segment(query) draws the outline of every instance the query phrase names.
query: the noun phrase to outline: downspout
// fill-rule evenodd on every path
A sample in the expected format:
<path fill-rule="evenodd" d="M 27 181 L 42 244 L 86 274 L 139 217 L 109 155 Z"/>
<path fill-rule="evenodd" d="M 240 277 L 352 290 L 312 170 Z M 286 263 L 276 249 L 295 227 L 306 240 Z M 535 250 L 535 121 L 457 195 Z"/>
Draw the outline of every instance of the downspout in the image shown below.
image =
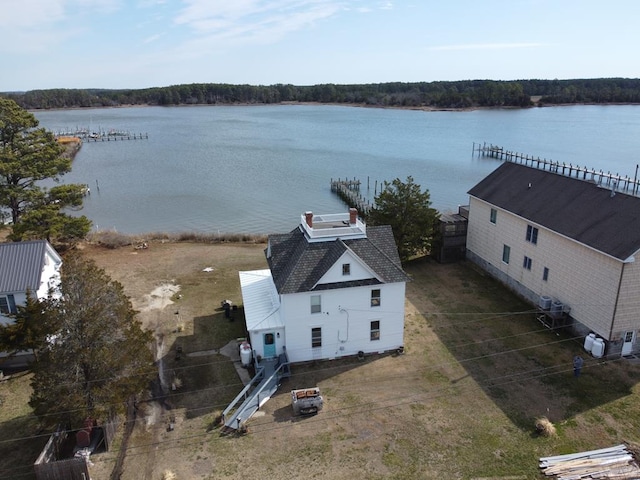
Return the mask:
<path fill-rule="evenodd" d="M 343 344 L 347 342 L 349 338 L 349 314 L 348 310 L 343 308 L 339 306 L 338 308 L 340 313 L 346 313 L 346 339 L 342 340 L 340 337 L 340 332 L 338 329 L 338 341 Z"/>
<path fill-rule="evenodd" d="M 617 291 L 616 296 L 610 330 L 608 337 L 609 341 L 611 340 L 612 336 L 615 319 L 615 318 L 617 311 L 618 304 L 620 293 L 624 270 L 626 263 L 624 262 L 623 261 L 622 265 L 619 282 Z"/>

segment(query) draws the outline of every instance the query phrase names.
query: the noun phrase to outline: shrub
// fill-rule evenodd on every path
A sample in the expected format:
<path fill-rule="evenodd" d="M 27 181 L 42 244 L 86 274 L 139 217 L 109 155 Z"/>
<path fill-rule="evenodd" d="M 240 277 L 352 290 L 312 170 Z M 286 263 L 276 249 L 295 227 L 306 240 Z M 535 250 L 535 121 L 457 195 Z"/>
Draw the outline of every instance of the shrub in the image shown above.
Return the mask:
<path fill-rule="evenodd" d="M 258 244 L 267 242 L 267 236 L 259 234 L 208 233 L 190 232 L 169 233 L 167 232 L 153 232 L 144 234 L 144 240 L 139 236 L 126 235 L 113 230 L 103 230 L 90 233 L 87 237 L 87 241 L 109 248 L 114 249 L 126 246 L 147 244 L 147 242 L 186 242 L 212 244 L 227 243 L 247 243 Z"/>
<path fill-rule="evenodd" d="M 99 231 L 91 233 L 86 237 L 88 241 L 111 249 L 115 249 L 132 244 L 132 238 L 113 230 L 106 230 L 104 231 Z"/>
<path fill-rule="evenodd" d="M 555 427 L 551 421 L 546 417 L 541 417 L 536 419 L 535 426 L 537 432 L 541 435 L 547 437 L 556 436 L 556 431 Z"/>

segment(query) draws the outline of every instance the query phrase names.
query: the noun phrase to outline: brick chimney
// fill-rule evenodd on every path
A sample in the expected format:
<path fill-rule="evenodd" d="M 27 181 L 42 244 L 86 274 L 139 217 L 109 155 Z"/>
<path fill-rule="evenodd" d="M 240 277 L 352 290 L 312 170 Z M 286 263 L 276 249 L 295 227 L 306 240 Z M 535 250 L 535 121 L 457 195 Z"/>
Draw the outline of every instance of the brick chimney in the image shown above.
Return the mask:
<path fill-rule="evenodd" d="M 358 213 L 356 208 L 350 208 L 349 211 L 349 221 L 350 225 L 355 225 L 357 222 Z"/>
<path fill-rule="evenodd" d="M 313 228 L 313 216 L 312 212 L 308 211 L 306 212 L 305 213 L 305 217 L 307 225 L 311 228 Z"/>

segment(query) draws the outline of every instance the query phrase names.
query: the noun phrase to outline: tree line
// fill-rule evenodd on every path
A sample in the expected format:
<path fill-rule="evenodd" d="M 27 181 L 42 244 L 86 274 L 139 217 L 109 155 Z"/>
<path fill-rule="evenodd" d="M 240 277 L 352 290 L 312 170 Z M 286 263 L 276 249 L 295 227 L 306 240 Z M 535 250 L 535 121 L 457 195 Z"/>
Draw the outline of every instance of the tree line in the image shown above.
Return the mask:
<path fill-rule="evenodd" d="M 640 79 L 614 78 L 598 79 L 497 81 L 487 80 L 445 81 L 404 83 L 398 82 L 353 85 L 323 84 L 308 86 L 281 84 L 266 86 L 201 83 L 139 89 L 52 89 L 4 93 L 0 95 L 13 100 L 24 109 L 31 109 L 109 107 L 131 105 L 181 105 L 274 104 L 293 102 L 356 104 L 385 107 L 471 108 L 478 107 L 527 107 L 533 105 L 532 96 L 538 105 L 586 103 L 640 103 Z"/>

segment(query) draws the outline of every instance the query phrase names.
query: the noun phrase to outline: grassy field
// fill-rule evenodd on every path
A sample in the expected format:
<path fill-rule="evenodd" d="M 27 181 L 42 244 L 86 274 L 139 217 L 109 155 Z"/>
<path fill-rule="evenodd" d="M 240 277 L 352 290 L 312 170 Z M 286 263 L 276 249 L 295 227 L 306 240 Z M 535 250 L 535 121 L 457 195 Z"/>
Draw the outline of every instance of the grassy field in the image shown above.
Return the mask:
<path fill-rule="evenodd" d="M 124 479 L 160 479 L 170 469 L 178 479 L 259 478 L 286 478 L 296 476 L 345 479 L 539 478 L 537 458 L 637 441 L 640 424 L 639 367 L 617 358 L 597 360 L 583 355 L 585 362 L 581 378 L 573 378 L 572 357 L 582 351 L 582 339 L 548 330 L 536 320 L 534 310 L 468 263 L 441 265 L 425 258 L 405 266 L 413 281 L 407 285 L 405 354 L 319 362 L 296 366 L 276 394 L 250 422 L 247 436 L 221 436 L 216 421 L 221 411 L 242 386 L 229 361 L 216 350 L 245 333 L 240 316 L 230 322 L 219 308 L 221 299 L 241 302 L 237 271 L 266 267 L 262 245 L 206 245 L 194 243 L 165 243 L 137 253 L 130 248 L 108 250 L 88 246 L 85 251 L 115 279 L 123 283 L 145 325 L 155 331 L 168 378 L 179 378 L 182 387 L 169 395 L 163 409 L 154 402 L 144 403 L 126 454 Z M 4 439 L 37 433 L 37 424 L 25 403 L 29 395 L 28 374 L 0 383 L 0 434 Z M 292 417 L 289 393 L 290 389 L 319 385 L 325 398 L 325 407 L 319 415 L 307 418 Z M 28 464 L 45 441 L 39 438 L 34 441 L 0 443 L 0 471 Z M 108 479 L 117 451 L 93 456 L 92 479 Z M 179 287 L 168 306 L 158 306 L 153 291 L 166 284 Z M 533 423 L 544 415 L 556 425 L 556 437 L 537 436 Z M 185 353 L 176 361 L 177 346 Z"/>

